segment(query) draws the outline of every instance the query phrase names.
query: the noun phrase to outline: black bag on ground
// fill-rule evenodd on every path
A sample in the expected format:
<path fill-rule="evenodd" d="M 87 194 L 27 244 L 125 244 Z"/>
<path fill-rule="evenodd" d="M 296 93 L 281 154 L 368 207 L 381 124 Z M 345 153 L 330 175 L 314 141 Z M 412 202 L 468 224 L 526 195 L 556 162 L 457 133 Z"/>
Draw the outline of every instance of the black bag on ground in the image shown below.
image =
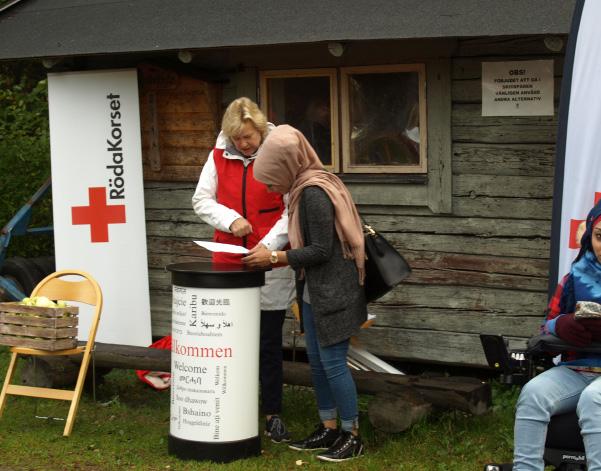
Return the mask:
<path fill-rule="evenodd" d="M 411 273 L 411 269 L 406 261 L 400 253 L 380 234 L 370 226 L 364 223 L 365 251 L 366 255 L 365 268 L 366 273 L 364 286 L 366 299 L 367 302 L 371 302 L 381 297 L 392 289 Z"/>

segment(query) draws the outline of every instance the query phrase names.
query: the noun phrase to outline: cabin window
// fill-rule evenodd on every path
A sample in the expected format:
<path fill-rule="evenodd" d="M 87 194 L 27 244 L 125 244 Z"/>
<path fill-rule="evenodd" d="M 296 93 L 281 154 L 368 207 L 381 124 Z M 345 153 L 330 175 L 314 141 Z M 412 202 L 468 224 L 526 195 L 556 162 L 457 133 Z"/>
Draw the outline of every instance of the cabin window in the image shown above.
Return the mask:
<path fill-rule="evenodd" d="M 260 78 L 262 107 L 269 120 L 276 124 L 287 123 L 301 130 L 316 150 L 325 166 L 333 172 L 371 174 L 398 173 L 427 174 L 426 93 L 425 64 L 408 64 L 406 65 L 351 67 L 336 69 L 320 69 L 297 71 L 262 71 Z"/>
<path fill-rule="evenodd" d="M 325 167 L 329 170 L 337 172 L 340 167 L 339 160 L 338 113 L 337 73 L 335 69 L 318 69 L 298 71 L 269 71 L 261 73 L 261 87 L 262 107 L 269 121 L 275 124 L 289 124 L 300 130 L 315 149 Z"/>
<path fill-rule="evenodd" d="M 425 74 L 423 64 L 373 67 L 350 67 L 341 69 L 341 108 L 343 168 L 344 173 L 425 173 L 427 168 L 426 163 L 426 127 Z"/>

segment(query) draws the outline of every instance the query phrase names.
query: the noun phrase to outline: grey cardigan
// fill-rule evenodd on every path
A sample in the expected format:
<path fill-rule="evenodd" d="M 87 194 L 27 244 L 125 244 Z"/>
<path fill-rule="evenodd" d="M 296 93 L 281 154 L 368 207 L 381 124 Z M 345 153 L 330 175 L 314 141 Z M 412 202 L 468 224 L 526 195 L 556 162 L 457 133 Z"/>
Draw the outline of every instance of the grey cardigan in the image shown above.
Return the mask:
<path fill-rule="evenodd" d="M 318 341 L 321 346 L 333 345 L 358 333 L 360 327 L 367 318 L 367 311 L 363 288 L 359 285 L 357 269 L 353 260 L 344 258 L 340 241 L 335 230 L 334 208 L 330 199 L 322 189 L 316 186 L 304 188 L 299 205 L 299 219 L 305 247 L 287 250 L 288 263 L 297 272 L 297 281 L 300 269 L 304 269 L 306 281 L 313 310 Z M 302 305 L 303 281 L 297 282 L 297 293 L 300 307 Z"/>

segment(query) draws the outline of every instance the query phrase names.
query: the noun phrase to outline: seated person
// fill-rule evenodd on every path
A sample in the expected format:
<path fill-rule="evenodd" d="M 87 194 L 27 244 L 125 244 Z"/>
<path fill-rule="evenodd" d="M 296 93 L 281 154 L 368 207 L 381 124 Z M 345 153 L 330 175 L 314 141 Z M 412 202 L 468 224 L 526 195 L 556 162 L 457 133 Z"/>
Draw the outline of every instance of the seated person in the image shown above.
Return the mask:
<path fill-rule="evenodd" d="M 551 416 L 576 411 L 585 447 L 589 471 L 601 471 L 601 355 L 565 353 L 560 364 L 535 377 L 524 386 L 518 399 L 514 431 L 514 471 L 536 470 L 544 471 L 543 457 L 547 429 Z M 544 332 L 553 334 L 572 345 L 582 347 L 601 339 L 601 319 L 575 317 L 576 303 L 583 300 L 601 303 L 601 201 L 587 215 L 585 231 L 582 236 L 580 252 L 572 264 L 570 271 L 561 281 L 549 305 L 547 318 L 542 328 Z"/>

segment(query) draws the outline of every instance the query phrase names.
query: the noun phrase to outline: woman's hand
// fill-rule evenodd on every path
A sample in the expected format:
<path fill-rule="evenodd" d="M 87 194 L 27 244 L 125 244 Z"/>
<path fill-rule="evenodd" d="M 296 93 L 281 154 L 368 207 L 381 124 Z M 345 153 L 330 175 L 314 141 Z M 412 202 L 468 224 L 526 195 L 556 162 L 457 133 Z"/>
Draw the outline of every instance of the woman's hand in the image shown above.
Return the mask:
<path fill-rule="evenodd" d="M 237 237 L 243 237 L 251 233 L 252 233 L 252 227 L 250 223 L 245 218 L 241 217 L 233 221 L 229 228 L 233 235 Z"/>
<path fill-rule="evenodd" d="M 242 262 L 252 268 L 265 268 L 271 266 L 270 258 L 271 254 L 271 251 L 267 249 L 267 247 L 261 243 L 252 248 L 246 256 L 242 258 Z"/>

